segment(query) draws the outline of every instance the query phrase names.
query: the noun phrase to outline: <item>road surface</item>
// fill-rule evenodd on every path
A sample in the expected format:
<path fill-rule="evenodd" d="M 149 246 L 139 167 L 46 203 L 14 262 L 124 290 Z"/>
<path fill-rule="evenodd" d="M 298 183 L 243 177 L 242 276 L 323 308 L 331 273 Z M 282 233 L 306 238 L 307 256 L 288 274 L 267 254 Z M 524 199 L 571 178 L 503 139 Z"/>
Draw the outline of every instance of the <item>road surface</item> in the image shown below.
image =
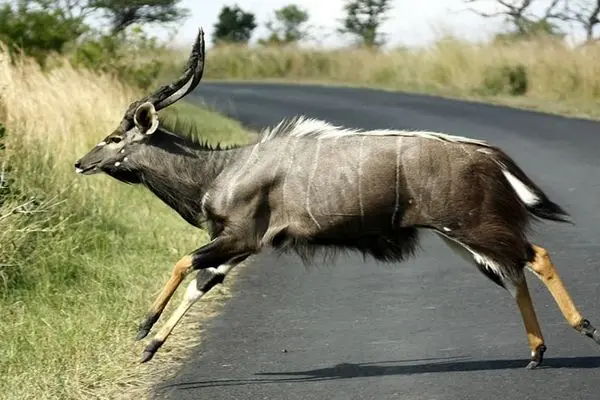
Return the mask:
<path fill-rule="evenodd" d="M 523 369 L 530 357 L 521 317 L 512 298 L 446 247 L 437 237 L 425 234 L 417 258 L 396 266 L 363 261 L 360 256 L 344 256 L 334 263 L 305 268 L 295 256 L 276 258 L 268 252 L 260 255 L 239 274 L 236 293 L 220 315 L 208 324 L 202 343 L 174 378 L 155 387 L 156 398 L 189 399 L 437 399 L 600 399 L 600 346 L 569 328 L 543 284 L 528 273 L 532 294 L 548 347 L 544 368 L 533 371 Z M 204 102 L 256 129 L 277 123 L 280 119 L 301 113 L 352 127 L 426 129 L 485 139 L 504 148 L 554 200 L 565 207 L 573 216 L 576 226 L 548 222 L 538 225 L 532 240 L 548 248 L 567 286 L 584 315 L 600 328 L 600 268 L 600 124 L 479 104 L 371 90 L 284 85 L 204 83 L 190 96 L 193 101 Z"/>

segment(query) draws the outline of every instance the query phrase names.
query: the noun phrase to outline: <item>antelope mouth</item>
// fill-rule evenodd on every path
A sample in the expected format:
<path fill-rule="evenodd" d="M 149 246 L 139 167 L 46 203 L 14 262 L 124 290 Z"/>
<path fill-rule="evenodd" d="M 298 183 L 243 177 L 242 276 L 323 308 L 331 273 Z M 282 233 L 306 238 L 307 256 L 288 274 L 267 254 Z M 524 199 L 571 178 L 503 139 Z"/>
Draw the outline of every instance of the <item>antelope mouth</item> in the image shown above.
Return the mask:
<path fill-rule="evenodd" d="M 75 167 L 75 171 L 77 174 L 86 175 L 90 175 L 95 173 L 99 171 L 98 167 L 96 165 L 92 165 L 94 166 L 91 166 L 83 168 L 79 166 L 77 166 Z"/>

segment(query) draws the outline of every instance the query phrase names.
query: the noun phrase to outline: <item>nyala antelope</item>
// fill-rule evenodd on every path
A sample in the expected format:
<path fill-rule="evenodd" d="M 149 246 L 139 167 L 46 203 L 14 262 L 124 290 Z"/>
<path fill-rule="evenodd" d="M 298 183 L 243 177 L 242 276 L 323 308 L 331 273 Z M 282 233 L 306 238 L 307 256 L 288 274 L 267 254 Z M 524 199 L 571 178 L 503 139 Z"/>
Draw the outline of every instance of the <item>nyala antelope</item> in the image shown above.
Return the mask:
<path fill-rule="evenodd" d="M 180 284 L 192 271 L 197 275 L 188 285 L 182 302 L 145 348 L 141 362 L 150 360 L 189 308 L 212 288 L 222 282 L 229 271 L 250 256 L 268 247 L 281 251 L 294 251 L 307 263 L 320 251 L 352 250 L 385 262 L 400 262 L 414 254 L 420 230 L 433 230 L 450 246 L 496 284 L 508 290 L 515 299 L 523 320 L 531 353 L 528 369 L 541 365 L 546 348 L 523 271 L 527 268 L 543 281 L 566 319 L 574 329 L 600 343 L 600 333 L 578 310 L 562 282 L 546 249 L 528 241 L 526 234 L 529 223 L 536 218 L 569 223 L 569 215 L 549 198 L 502 150 L 483 141 L 433 132 L 394 130 L 365 131 L 345 128 L 302 116 L 286 120 L 265 131 L 260 139 L 249 145 L 215 148 L 191 139 L 167 126 L 157 112 L 183 98 L 199 84 L 204 70 L 205 45 L 201 27 L 183 75 L 171 84 L 160 87 L 156 92 L 131 104 L 117 128 L 74 164 L 76 171 L 84 176 L 103 172 L 120 181 L 130 184 L 142 184 L 193 226 L 207 228 L 211 241 L 176 262 L 168 280 L 140 325 L 136 340 L 146 337 Z"/>

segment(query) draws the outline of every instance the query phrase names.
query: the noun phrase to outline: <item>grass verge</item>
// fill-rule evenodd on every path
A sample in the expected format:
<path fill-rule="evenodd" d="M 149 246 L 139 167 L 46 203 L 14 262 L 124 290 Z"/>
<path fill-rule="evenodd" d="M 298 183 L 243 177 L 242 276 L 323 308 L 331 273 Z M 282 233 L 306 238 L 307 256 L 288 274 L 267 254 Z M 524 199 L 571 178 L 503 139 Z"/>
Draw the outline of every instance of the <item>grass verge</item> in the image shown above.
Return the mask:
<path fill-rule="evenodd" d="M 212 80 L 242 80 L 285 81 L 367 87 L 437 95 L 445 97 L 466 99 L 593 119 L 600 118 L 600 46 L 571 48 L 560 42 L 551 39 L 517 42 L 476 44 L 445 36 L 430 46 L 412 49 L 397 49 L 386 51 L 373 51 L 365 49 L 345 49 L 333 50 L 301 49 L 293 47 L 263 47 L 221 46 L 208 50 L 206 76 Z"/>
<path fill-rule="evenodd" d="M 24 59 L 11 66 L 6 55 L 0 51 L 0 322 L 0 391 L 3 399 L 33 399 L 142 398 L 151 379 L 164 376 L 183 349 L 174 334 L 150 364 L 137 364 L 145 342 L 134 343 L 136 327 L 170 273 L 171 266 L 183 255 L 207 240 L 205 233 L 191 227 L 144 188 L 124 185 L 106 176 L 82 177 L 73 173 L 73 162 L 116 127 L 128 104 L 141 94 L 116 82 L 111 76 L 73 69 L 65 63 L 44 74 L 32 61 Z M 238 143 L 248 140 L 246 132 L 237 124 L 205 109 L 182 103 L 169 111 L 201 121 L 202 133 L 209 142 Z M 223 289 L 207 296 L 195 315 L 211 316 L 228 293 L 226 284 Z M 195 323 L 196 319 L 187 317 L 182 326 Z"/>

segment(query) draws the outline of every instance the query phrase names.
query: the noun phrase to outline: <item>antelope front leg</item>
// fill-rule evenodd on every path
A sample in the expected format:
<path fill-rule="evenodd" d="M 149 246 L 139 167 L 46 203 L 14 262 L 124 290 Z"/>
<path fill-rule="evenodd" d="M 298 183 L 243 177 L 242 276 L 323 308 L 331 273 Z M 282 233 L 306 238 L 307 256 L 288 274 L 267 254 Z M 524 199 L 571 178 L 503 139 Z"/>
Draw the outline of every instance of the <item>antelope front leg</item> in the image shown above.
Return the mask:
<path fill-rule="evenodd" d="M 195 302 L 217 284 L 222 282 L 229 270 L 247 258 L 254 251 L 251 247 L 246 245 L 244 241 L 230 236 L 220 236 L 193 252 L 185 263 L 187 269 L 202 270 L 188 287 L 184 298 L 173 314 L 145 349 L 141 362 L 148 362 L 164 342 L 180 319 Z"/>
<path fill-rule="evenodd" d="M 583 334 L 593 339 L 596 343 L 600 344 L 600 332 L 586 319 L 581 315 L 570 296 L 552 262 L 547 250 L 532 244 L 535 254 L 534 260 L 527 265 L 537 277 L 541 279 L 552 295 L 565 318 L 572 327 Z"/>
<path fill-rule="evenodd" d="M 167 282 L 148 313 L 140 325 L 136 340 L 140 340 L 147 336 L 152 327 L 159 318 L 175 291 L 188 274 L 194 269 L 213 267 L 215 268 L 233 258 L 236 254 L 240 254 L 240 251 L 236 251 L 235 241 L 225 237 L 219 237 L 196 250 L 190 255 L 184 257 L 178 261 L 173 269 L 171 277 Z"/>
<path fill-rule="evenodd" d="M 223 282 L 226 275 L 237 263 L 232 263 L 219 266 L 218 268 L 210 268 L 199 270 L 195 278 L 189 283 L 184 296 L 181 302 L 165 324 L 146 347 L 142 357 L 141 364 L 151 360 L 156 352 L 162 345 L 180 320 L 196 301 L 197 301 L 207 293 L 215 286 Z"/>
<path fill-rule="evenodd" d="M 166 283 L 139 327 L 139 329 L 135 340 L 140 340 L 147 336 L 153 326 L 159 318 L 171 298 L 178 287 L 185 278 L 192 270 L 192 256 L 186 256 L 177 262 L 172 271 L 171 277 L 169 279 Z"/>

